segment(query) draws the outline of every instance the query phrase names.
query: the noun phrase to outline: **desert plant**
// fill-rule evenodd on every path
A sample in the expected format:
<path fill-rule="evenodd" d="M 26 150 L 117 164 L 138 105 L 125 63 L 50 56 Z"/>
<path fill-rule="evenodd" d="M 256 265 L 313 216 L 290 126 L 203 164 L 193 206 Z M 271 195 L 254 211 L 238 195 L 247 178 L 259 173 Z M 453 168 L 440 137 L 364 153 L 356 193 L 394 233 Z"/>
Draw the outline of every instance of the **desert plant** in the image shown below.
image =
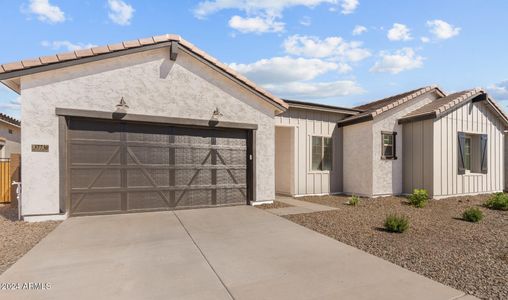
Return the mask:
<path fill-rule="evenodd" d="M 404 216 L 400 216 L 395 214 L 392 214 L 387 216 L 385 220 L 384 227 L 387 231 L 392 232 L 401 233 L 408 229 L 409 227 L 409 222 L 408 218 Z"/>
<path fill-rule="evenodd" d="M 462 217 L 465 221 L 472 222 L 478 222 L 483 219 L 483 214 L 481 210 L 477 208 L 468 208 L 463 212 Z"/>
<path fill-rule="evenodd" d="M 352 195 L 347 203 L 348 205 L 355 206 L 359 203 L 359 197 L 355 195 Z"/>
<path fill-rule="evenodd" d="M 429 198 L 427 190 L 423 189 L 414 189 L 413 193 L 410 195 L 408 199 L 411 205 L 416 206 L 414 207 L 422 208 L 426 205 Z"/>
<path fill-rule="evenodd" d="M 503 193 L 499 192 L 501 193 L 496 193 L 489 198 L 485 204 L 486 207 L 491 209 L 498 210 L 508 210 L 508 194 Z"/>

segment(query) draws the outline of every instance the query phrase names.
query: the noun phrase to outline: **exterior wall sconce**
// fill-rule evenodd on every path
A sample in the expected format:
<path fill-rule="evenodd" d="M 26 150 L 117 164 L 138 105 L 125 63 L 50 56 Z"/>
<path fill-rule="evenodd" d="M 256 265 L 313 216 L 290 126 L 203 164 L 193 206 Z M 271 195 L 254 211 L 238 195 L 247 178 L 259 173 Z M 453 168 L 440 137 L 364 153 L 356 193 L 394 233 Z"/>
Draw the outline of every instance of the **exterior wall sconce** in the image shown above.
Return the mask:
<path fill-rule="evenodd" d="M 116 109 L 115 113 L 124 114 L 126 114 L 127 110 L 129 107 L 125 101 L 123 97 L 119 100 L 121 101 L 116 105 Z"/>
<path fill-rule="evenodd" d="M 211 121 L 218 122 L 220 117 L 224 116 L 223 115 L 219 110 L 220 109 L 216 108 L 213 113 L 211 119 Z"/>

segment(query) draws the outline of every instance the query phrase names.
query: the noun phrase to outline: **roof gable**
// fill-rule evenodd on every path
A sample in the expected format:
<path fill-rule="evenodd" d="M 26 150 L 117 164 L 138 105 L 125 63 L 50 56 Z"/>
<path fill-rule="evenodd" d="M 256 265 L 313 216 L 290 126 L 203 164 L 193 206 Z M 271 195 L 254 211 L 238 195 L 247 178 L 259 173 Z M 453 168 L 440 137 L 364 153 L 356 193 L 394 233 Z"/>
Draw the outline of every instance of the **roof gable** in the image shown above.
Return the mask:
<path fill-rule="evenodd" d="M 249 89 L 268 102 L 282 111 L 288 108 L 287 103 L 257 85 L 225 64 L 222 63 L 179 36 L 171 34 L 156 36 L 129 41 L 86 49 L 46 56 L 0 65 L 0 81 L 10 88 L 20 93 L 19 88 L 7 80 L 39 72 L 43 72 L 55 69 L 123 55 L 165 47 L 171 47 L 171 54 L 176 59 L 178 49 L 188 52 L 211 66 L 221 72 L 234 81 Z"/>
<path fill-rule="evenodd" d="M 479 88 L 453 93 L 445 97 L 436 100 L 412 112 L 399 119 L 398 124 L 427 119 L 434 119 L 446 114 L 467 103 L 470 101 L 476 102 L 477 101 L 486 101 L 495 113 L 508 125 L 508 118 L 499 105 L 491 98 L 488 95 L 483 89 Z"/>
<path fill-rule="evenodd" d="M 340 121 L 338 123 L 339 126 L 346 126 L 355 124 L 367 121 L 372 120 L 376 117 L 401 105 L 415 99 L 420 96 L 429 93 L 434 92 L 438 93 L 442 98 L 446 95 L 439 87 L 435 86 L 428 86 L 421 88 L 417 89 L 407 92 L 372 102 L 359 106 L 355 107 L 355 109 L 365 110 L 361 113 L 353 116 Z"/>

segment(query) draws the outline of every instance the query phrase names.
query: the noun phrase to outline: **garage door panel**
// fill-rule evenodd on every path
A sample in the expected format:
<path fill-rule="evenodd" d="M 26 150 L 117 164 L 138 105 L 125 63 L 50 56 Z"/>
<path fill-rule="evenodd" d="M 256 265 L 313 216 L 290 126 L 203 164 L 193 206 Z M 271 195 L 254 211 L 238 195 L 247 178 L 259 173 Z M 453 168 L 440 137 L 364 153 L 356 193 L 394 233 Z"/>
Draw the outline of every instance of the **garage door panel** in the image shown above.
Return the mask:
<path fill-rule="evenodd" d="M 71 195 L 71 207 L 73 215 L 84 214 L 91 214 L 99 212 L 105 212 L 103 213 L 112 212 L 122 212 L 121 199 L 121 195 L 118 193 L 95 193 L 81 194 L 77 193 Z"/>
<path fill-rule="evenodd" d="M 74 144 L 70 146 L 71 161 L 75 164 L 96 165 L 94 164 L 102 165 L 111 164 L 116 165 L 120 164 L 119 146 L 113 146 L 90 144 L 85 145 L 81 144 Z"/>
<path fill-rule="evenodd" d="M 155 182 L 155 186 L 164 186 L 168 187 L 170 184 L 170 175 L 168 169 L 159 170 L 161 169 L 147 169 L 143 171 L 139 169 L 127 169 L 127 187 L 153 187 Z"/>
<path fill-rule="evenodd" d="M 146 164 L 166 165 L 169 164 L 170 156 L 170 149 L 166 147 L 167 148 L 157 147 L 136 147 L 128 146 L 128 153 L 127 162 L 129 165 Z"/>
<path fill-rule="evenodd" d="M 71 182 L 71 188 L 88 188 L 89 186 L 93 186 L 93 188 L 121 188 L 121 172 L 119 168 L 115 169 L 88 169 L 72 169 L 70 174 L 73 179 Z"/>
<path fill-rule="evenodd" d="M 196 190 L 178 191 L 175 193 L 176 198 L 175 207 L 178 208 L 184 208 L 193 207 L 206 206 L 215 205 L 208 200 L 212 198 L 212 190 L 208 190 L 202 189 L 204 190 Z"/>
<path fill-rule="evenodd" d="M 116 141 L 120 141 L 121 123 L 92 120 L 82 119 L 78 122 L 71 122 L 69 125 L 69 138 L 77 138 L 85 140 L 97 140 Z"/>
<path fill-rule="evenodd" d="M 246 194 L 247 192 L 245 188 L 241 189 L 221 189 L 217 190 L 217 194 L 218 204 L 221 205 L 226 205 L 235 203 L 236 199 L 245 199 L 246 201 Z"/>
<path fill-rule="evenodd" d="M 111 212 L 124 212 L 144 210 L 171 209 L 232 204 L 245 204 L 247 200 L 247 133 L 243 130 L 218 130 L 120 122 L 113 121 L 107 122 L 71 118 L 69 128 L 69 136 L 70 211 L 71 215 Z"/>
<path fill-rule="evenodd" d="M 142 210 L 163 209 L 167 209 L 171 207 L 171 205 L 167 203 L 170 198 L 170 191 L 164 192 L 129 192 L 127 198 L 128 196 L 128 210 Z"/>

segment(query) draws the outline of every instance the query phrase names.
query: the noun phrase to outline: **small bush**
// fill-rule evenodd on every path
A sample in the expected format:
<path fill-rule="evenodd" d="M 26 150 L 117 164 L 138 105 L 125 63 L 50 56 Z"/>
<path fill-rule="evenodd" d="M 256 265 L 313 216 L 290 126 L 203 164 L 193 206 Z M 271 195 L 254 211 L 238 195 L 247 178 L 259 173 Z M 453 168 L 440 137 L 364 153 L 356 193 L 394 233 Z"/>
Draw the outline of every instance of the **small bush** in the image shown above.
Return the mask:
<path fill-rule="evenodd" d="M 347 203 L 348 205 L 355 206 L 359 203 L 359 197 L 355 195 L 352 195 Z"/>
<path fill-rule="evenodd" d="M 483 219 L 483 214 L 481 210 L 477 208 L 469 208 L 463 212 L 462 216 L 465 221 L 472 222 L 478 222 Z"/>
<path fill-rule="evenodd" d="M 508 194 L 502 193 L 496 193 L 488 199 L 488 200 L 485 204 L 486 207 L 491 209 L 498 210 L 508 210 Z"/>
<path fill-rule="evenodd" d="M 429 198 L 427 190 L 423 189 L 414 189 L 413 194 L 409 195 L 409 200 L 410 204 L 414 206 L 419 208 L 423 208 L 426 205 Z"/>
<path fill-rule="evenodd" d="M 388 215 L 385 220 L 384 227 L 387 231 L 392 232 L 401 233 L 408 229 L 409 227 L 409 222 L 408 218 L 404 216 L 400 216 L 393 214 L 392 215 Z"/>

